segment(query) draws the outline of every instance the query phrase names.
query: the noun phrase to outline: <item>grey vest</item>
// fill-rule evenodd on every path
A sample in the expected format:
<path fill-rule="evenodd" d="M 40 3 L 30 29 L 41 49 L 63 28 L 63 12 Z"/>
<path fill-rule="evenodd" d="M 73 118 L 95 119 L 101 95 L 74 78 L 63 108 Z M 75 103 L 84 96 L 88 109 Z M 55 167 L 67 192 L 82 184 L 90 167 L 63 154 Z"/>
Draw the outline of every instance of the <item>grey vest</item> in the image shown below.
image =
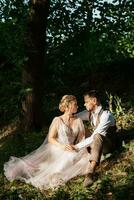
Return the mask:
<path fill-rule="evenodd" d="M 95 129 L 96 129 L 100 122 L 100 118 L 104 110 L 102 108 L 98 114 L 96 122 L 96 123 L 95 127 L 92 122 L 92 117 L 90 112 L 89 115 L 89 119 L 91 122 L 91 127 L 93 132 Z M 117 127 L 116 128 L 116 124 L 115 126 L 110 126 L 107 130 L 107 134 L 105 134 L 109 137 L 111 137 L 115 135 Z"/>

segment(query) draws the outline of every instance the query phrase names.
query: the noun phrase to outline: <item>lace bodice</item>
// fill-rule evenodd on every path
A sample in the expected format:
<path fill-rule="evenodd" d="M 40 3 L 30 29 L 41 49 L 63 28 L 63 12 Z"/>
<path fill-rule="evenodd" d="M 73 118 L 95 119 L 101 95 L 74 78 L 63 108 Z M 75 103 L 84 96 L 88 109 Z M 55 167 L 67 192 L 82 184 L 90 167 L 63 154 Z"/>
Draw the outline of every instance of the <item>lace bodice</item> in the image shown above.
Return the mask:
<path fill-rule="evenodd" d="M 60 117 L 55 117 L 53 120 L 49 130 L 49 132 L 51 131 L 51 127 L 54 126 L 56 126 L 57 134 L 57 141 L 58 141 L 63 144 L 73 144 L 76 139 L 77 138 L 79 133 L 83 133 L 84 135 L 84 127 L 83 123 L 80 118 L 76 118 L 73 123 L 71 128 L 66 125 Z"/>

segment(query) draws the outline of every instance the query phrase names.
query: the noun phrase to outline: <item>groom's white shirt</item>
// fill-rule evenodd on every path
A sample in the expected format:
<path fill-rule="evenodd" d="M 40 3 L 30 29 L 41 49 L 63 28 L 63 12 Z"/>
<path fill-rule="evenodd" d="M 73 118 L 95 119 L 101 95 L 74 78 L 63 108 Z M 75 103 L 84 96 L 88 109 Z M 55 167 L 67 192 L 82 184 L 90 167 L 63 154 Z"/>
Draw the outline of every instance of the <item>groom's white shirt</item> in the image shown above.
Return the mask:
<path fill-rule="evenodd" d="M 114 126 L 115 124 L 115 120 L 113 115 L 110 111 L 106 110 L 104 110 L 100 117 L 98 126 L 96 128 L 93 132 L 91 136 L 91 137 L 88 138 L 84 140 L 80 143 L 79 142 L 79 147 L 77 148 L 80 148 L 90 146 L 91 142 L 92 143 L 94 135 L 96 134 L 100 134 L 104 136 L 106 136 L 107 130 L 110 126 Z M 95 127 L 96 125 L 98 114 L 102 108 L 102 107 L 103 106 L 99 105 L 94 112 L 91 113 L 91 120 L 92 118 L 91 122 Z M 77 117 L 81 118 L 84 121 L 89 121 L 89 112 L 86 110 L 83 111 L 77 114 Z"/>

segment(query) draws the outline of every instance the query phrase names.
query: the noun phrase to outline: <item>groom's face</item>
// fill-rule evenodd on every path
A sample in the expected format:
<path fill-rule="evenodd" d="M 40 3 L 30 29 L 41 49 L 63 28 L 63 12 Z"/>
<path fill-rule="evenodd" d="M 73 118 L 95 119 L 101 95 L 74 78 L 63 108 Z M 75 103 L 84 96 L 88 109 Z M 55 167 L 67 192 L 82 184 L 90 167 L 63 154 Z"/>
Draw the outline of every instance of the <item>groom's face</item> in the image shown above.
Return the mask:
<path fill-rule="evenodd" d="M 85 96 L 84 97 L 84 103 L 85 101 L 84 105 L 88 111 L 93 111 L 94 110 L 97 103 L 97 101 L 95 97 L 90 97 L 87 95 Z"/>

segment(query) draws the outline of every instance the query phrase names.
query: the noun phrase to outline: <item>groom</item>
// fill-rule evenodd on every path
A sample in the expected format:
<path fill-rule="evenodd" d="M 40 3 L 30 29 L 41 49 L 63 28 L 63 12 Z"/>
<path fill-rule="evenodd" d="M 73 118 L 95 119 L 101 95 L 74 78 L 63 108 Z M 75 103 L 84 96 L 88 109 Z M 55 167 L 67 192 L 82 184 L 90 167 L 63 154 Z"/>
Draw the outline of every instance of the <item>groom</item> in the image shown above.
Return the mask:
<path fill-rule="evenodd" d="M 90 155 L 89 165 L 88 163 L 85 179 L 83 184 L 85 188 L 86 187 L 93 184 L 93 175 L 95 171 L 97 165 L 99 165 L 100 160 L 102 153 L 107 153 L 111 152 L 116 149 L 115 148 L 115 144 L 116 130 L 115 120 L 112 114 L 109 110 L 103 110 L 100 100 L 100 96 L 96 90 L 92 90 L 84 94 L 84 105 L 86 108 L 86 110 L 77 114 L 77 116 L 81 118 L 84 122 L 84 120 L 89 120 L 91 124 L 92 129 L 91 133 L 89 132 L 87 136 L 86 134 L 87 139 L 83 141 L 83 146 L 87 147 L 88 146 L 90 145 L 88 148 L 88 152 L 90 147 L 90 152 L 91 156 Z M 92 142 L 91 144 L 89 143 L 88 145 L 88 138 L 90 138 L 90 142 L 92 137 Z"/>

